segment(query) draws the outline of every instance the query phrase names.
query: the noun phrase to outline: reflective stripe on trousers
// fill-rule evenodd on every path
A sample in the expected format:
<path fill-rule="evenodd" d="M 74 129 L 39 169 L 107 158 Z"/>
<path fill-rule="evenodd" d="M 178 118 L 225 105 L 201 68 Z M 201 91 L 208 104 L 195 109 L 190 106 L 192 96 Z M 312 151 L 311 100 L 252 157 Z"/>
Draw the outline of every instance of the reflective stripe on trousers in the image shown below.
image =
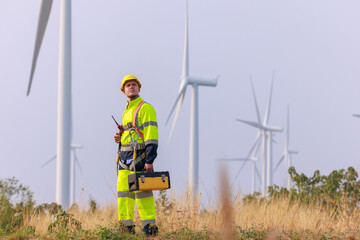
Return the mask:
<path fill-rule="evenodd" d="M 134 225 L 133 220 L 134 216 L 135 202 L 136 201 L 137 206 L 142 224 L 144 226 L 150 223 L 155 224 L 155 217 L 156 219 L 155 210 L 154 197 L 152 191 L 143 191 L 129 192 L 128 183 L 128 175 L 133 173 L 133 171 L 125 170 L 119 170 L 118 178 L 117 182 L 118 200 L 118 219 L 126 225 L 124 226 L 129 226 Z"/>

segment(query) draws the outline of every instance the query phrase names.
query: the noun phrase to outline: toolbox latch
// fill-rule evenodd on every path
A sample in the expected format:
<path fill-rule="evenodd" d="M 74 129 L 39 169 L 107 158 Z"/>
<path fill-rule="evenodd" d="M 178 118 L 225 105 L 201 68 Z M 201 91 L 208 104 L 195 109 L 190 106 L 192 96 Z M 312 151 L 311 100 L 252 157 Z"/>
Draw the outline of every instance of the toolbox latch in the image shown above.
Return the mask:
<path fill-rule="evenodd" d="M 165 182 L 165 174 L 161 174 L 162 182 Z"/>
<path fill-rule="evenodd" d="M 140 176 L 141 178 L 142 183 L 146 182 L 145 181 L 145 176 L 143 175 Z"/>

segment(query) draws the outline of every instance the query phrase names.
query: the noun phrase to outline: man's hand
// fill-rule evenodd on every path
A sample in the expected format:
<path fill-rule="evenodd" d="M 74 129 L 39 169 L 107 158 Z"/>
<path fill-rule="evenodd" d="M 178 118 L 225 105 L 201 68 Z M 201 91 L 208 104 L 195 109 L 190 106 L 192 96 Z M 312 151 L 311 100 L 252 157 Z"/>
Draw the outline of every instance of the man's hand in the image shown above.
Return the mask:
<path fill-rule="evenodd" d="M 121 137 L 119 133 L 117 132 L 115 136 L 114 137 L 116 143 L 120 143 L 121 139 Z"/>
<path fill-rule="evenodd" d="M 154 171 L 153 166 L 153 164 L 149 164 L 145 163 L 145 172 L 153 172 Z"/>

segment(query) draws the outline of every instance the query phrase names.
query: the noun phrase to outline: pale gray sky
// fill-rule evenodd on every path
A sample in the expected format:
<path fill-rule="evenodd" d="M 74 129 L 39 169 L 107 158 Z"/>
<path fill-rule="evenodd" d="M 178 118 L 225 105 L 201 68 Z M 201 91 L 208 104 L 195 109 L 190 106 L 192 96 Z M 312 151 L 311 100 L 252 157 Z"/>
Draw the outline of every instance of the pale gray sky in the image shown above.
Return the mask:
<path fill-rule="evenodd" d="M 235 121 L 236 117 L 256 121 L 256 117 L 249 79 L 250 73 L 253 78 L 261 115 L 264 116 L 269 94 L 272 71 L 276 69 L 270 125 L 286 127 L 286 105 L 290 104 L 291 148 L 300 152 L 293 157 L 297 171 L 311 174 L 318 169 L 326 175 L 333 170 L 352 166 L 359 170 L 360 119 L 351 116 L 360 112 L 360 66 L 360 28 L 359 1 L 306 0 L 300 1 L 287 1 L 189 0 L 189 29 L 190 75 L 209 78 L 221 75 L 216 88 L 200 87 L 200 190 L 207 196 L 213 196 L 218 188 L 216 158 L 245 156 L 254 140 L 257 130 Z M 181 73 L 184 39 L 185 1 L 145 0 L 130 1 L 118 0 L 75 0 L 73 4 L 73 117 L 74 129 L 73 142 L 85 146 L 77 152 L 85 174 L 78 173 L 77 189 L 84 188 L 80 200 L 87 200 L 89 193 L 101 203 L 114 201 L 116 145 L 112 139 L 116 129 L 110 115 L 120 119 L 126 100 L 120 89 L 121 78 L 128 73 L 135 74 L 143 84 L 141 96 L 155 107 L 159 123 L 160 141 L 159 154 L 155 164 L 156 170 L 170 170 L 173 190 L 179 193 L 185 188 L 188 172 L 190 89 L 188 89 L 171 142 L 167 145 L 170 126 L 165 126 L 165 121 L 176 98 Z M 31 95 L 25 96 L 29 78 L 40 0 L 2 0 L 0 4 L 0 178 L 15 176 L 31 188 L 38 203 L 55 201 L 55 162 L 43 168 L 39 167 L 56 153 L 57 76 L 59 23 L 59 1 L 55 0 L 35 72 Z M 251 190 L 251 166 L 249 163 L 233 187 L 247 193 Z M 284 148 L 285 133 L 280 133 L 275 136 L 274 155 L 275 165 Z M 285 185 L 286 170 L 282 164 L 275 176 L 275 184 Z M 233 181 L 241 163 L 229 163 L 229 178 Z"/>

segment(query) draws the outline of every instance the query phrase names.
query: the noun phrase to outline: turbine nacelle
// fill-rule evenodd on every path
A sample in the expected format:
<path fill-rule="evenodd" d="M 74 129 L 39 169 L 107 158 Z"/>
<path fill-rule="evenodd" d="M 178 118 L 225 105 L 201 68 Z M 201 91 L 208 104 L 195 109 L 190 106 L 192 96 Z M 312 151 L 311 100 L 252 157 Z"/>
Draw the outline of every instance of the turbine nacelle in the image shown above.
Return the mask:
<path fill-rule="evenodd" d="M 205 86 L 210 86 L 214 87 L 217 86 L 217 83 L 219 76 L 215 79 L 206 79 L 190 77 L 188 79 L 188 84 L 194 85 Z"/>
<path fill-rule="evenodd" d="M 83 145 L 75 144 L 71 144 L 71 148 L 75 148 L 79 149 L 83 148 Z"/>

